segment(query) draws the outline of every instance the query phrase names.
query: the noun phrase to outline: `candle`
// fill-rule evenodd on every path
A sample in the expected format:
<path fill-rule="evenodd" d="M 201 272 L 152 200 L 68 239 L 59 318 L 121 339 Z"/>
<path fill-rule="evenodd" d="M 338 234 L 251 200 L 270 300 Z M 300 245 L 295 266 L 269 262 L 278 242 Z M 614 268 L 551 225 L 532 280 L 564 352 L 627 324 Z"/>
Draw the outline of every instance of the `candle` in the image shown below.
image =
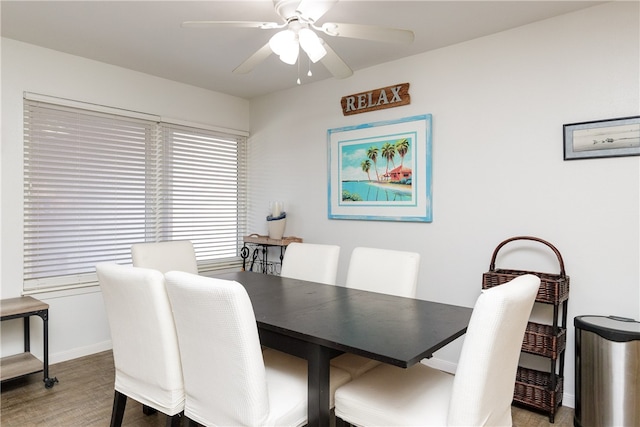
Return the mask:
<path fill-rule="evenodd" d="M 271 214 L 272 218 L 276 218 L 276 217 L 280 216 L 283 210 L 283 202 L 275 201 L 271 203 Z"/>

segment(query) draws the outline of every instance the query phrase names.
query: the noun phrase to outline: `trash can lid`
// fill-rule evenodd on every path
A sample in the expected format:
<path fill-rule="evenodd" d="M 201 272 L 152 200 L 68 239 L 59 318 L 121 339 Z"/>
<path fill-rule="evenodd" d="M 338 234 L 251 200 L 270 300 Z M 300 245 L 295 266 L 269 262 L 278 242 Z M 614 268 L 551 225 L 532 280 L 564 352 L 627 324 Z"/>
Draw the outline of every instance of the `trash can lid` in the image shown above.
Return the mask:
<path fill-rule="evenodd" d="M 640 322 L 627 318 L 616 316 L 605 316 L 587 315 L 574 317 L 574 327 L 593 332 L 609 340 L 619 342 L 626 342 L 636 340 L 640 340 Z"/>

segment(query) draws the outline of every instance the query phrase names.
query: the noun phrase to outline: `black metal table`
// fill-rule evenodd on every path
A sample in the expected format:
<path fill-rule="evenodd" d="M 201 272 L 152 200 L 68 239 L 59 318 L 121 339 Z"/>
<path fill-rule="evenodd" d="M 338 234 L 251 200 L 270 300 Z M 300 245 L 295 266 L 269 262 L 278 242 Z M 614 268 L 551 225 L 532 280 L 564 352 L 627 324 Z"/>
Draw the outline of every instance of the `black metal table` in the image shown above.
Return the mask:
<path fill-rule="evenodd" d="M 329 392 L 329 379 L 330 359 L 345 352 L 354 353 L 386 363 L 405 368 L 412 366 L 465 333 L 472 312 L 471 308 L 457 306 L 358 290 L 250 272 L 239 272 L 220 275 L 215 277 L 239 282 L 245 287 L 252 302 L 262 344 L 306 359 L 308 363 L 308 426 L 328 427 L 330 421 Z"/>
<path fill-rule="evenodd" d="M 243 263 L 242 269 L 246 271 L 261 271 L 262 273 L 269 274 L 279 273 L 277 266 L 281 266 L 284 256 L 284 251 L 289 244 L 294 242 L 303 243 L 301 238 L 291 236 L 280 239 L 272 239 L 265 235 L 252 234 L 243 237 L 243 246 L 240 252 Z M 280 251 L 278 263 L 269 262 L 268 257 L 268 250 L 272 247 L 278 247 Z M 254 246 L 253 254 L 248 246 Z M 247 260 L 251 255 L 251 261 Z"/>

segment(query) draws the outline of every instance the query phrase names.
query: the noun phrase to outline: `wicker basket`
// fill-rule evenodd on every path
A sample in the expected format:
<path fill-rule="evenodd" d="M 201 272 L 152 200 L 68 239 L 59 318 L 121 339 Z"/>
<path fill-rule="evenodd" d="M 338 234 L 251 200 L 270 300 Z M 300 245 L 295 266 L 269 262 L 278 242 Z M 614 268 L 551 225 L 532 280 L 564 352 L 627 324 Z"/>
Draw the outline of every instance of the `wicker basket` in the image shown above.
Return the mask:
<path fill-rule="evenodd" d="M 566 328 L 557 328 L 557 333 L 554 332 L 554 326 L 530 322 L 527 325 L 522 345 L 522 350 L 526 352 L 554 359 L 557 359 L 560 353 L 565 349 L 566 343 Z"/>
<path fill-rule="evenodd" d="M 489 271 L 483 274 L 483 281 L 482 288 L 487 289 L 508 282 L 518 276 L 526 274 L 532 274 L 538 276 L 542 281 L 535 301 L 552 304 L 557 304 L 568 299 L 569 289 L 569 277 L 565 275 L 564 263 L 560 252 L 550 243 L 537 237 L 523 236 L 518 236 L 506 240 L 500 243 L 495 249 L 492 256 Z M 516 240 L 529 240 L 539 242 L 550 248 L 555 254 L 558 260 L 560 268 L 560 274 L 552 274 L 521 270 L 495 269 L 495 263 L 499 250 L 506 244 Z"/>
<path fill-rule="evenodd" d="M 551 374 L 527 368 L 518 367 L 514 395 L 514 401 L 518 403 L 546 411 L 550 411 L 550 422 L 553 422 L 556 409 L 562 401 L 563 387 L 563 378 L 556 375 L 553 379 Z M 555 387 L 552 382 L 555 380 Z"/>

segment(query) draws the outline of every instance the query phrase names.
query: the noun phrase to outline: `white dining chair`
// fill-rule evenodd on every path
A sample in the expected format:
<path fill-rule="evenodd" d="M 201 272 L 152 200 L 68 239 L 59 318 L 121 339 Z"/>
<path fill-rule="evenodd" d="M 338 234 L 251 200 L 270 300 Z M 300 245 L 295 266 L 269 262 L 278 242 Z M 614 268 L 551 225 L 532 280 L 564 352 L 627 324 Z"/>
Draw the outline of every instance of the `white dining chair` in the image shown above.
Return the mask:
<path fill-rule="evenodd" d="M 522 275 L 505 284 L 483 291 L 476 302 L 465 337 L 455 376 L 429 367 L 419 363 L 407 369 L 382 364 L 337 390 L 335 413 L 340 420 L 359 426 L 512 426 L 511 410 L 517 366 L 525 330 L 540 284 L 540 279 L 533 275 Z"/>
<path fill-rule="evenodd" d="M 192 242 L 184 240 L 180 241 L 171 241 L 159 242 L 137 243 L 132 245 L 131 251 L 133 266 L 154 269 L 164 273 L 171 271 L 181 271 L 198 274 L 198 270 L 195 252 Z"/>
<path fill-rule="evenodd" d="M 347 272 L 346 287 L 398 296 L 415 298 L 419 268 L 420 257 L 418 253 L 412 252 L 362 247 L 358 247 L 353 250 Z M 346 353 L 332 359 L 331 365 L 347 371 L 354 379 L 380 364 L 378 361 L 350 353 Z"/>
<path fill-rule="evenodd" d="M 358 247 L 353 250 L 349 263 L 345 287 L 405 297 L 415 297 L 419 270 L 420 254 L 413 252 L 363 247 Z"/>
<path fill-rule="evenodd" d="M 181 422 L 181 413 L 184 407 L 184 386 L 176 330 L 163 276 L 159 271 L 109 263 L 102 263 L 95 266 L 106 310 L 111 336 L 115 369 L 115 391 L 111 422 L 111 427 L 121 426 L 128 397 L 142 403 L 146 413 L 154 412 L 148 408 L 159 411 L 169 416 L 166 424 L 177 427 Z"/>
<path fill-rule="evenodd" d="M 199 276 L 176 271 L 165 274 L 167 287 L 177 328 L 185 385 L 185 417 L 203 425 L 236 426 L 301 426 L 307 423 L 307 403 L 308 383 L 307 362 L 303 359 L 273 350 L 261 351 L 257 325 L 252 305 L 244 287 L 237 282 Z M 349 380 L 349 374 L 332 368 L 330 376 L 331 389 L 335 389 Z"/>
<path fill-rule="evenodd" d="M 316 282 L 326 284 L 335 284 L 338 266 L 340 247 L 335 245 L 304 243 L 292 242 L 287 247 L 284 256 L 281 269 L 281 276 L 296 279 Z"/>

